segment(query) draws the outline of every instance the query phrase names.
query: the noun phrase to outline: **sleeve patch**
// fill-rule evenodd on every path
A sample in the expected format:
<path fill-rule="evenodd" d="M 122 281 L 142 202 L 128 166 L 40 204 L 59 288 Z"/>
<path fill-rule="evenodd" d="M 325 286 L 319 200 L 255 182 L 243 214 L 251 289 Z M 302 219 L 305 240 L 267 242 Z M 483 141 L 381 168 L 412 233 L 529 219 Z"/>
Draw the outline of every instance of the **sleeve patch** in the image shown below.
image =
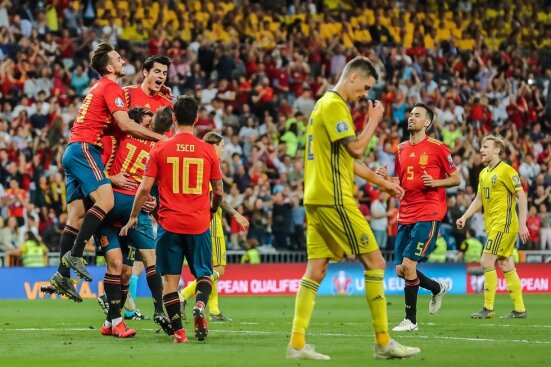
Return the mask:
<path fill-rule="evenodd" d="M 114 102 L 116 106 L 120 108 L 124 107 L 124 102 L 122 98 L 121 97 L 117 97 Z"/>
<path fill-rule="evenodd" d="M 349 131 L 349 124 L 344 121 L 339 121 L 336 125 L 336 129 L 337 133 L 341 134 L 345 133 Z"/>

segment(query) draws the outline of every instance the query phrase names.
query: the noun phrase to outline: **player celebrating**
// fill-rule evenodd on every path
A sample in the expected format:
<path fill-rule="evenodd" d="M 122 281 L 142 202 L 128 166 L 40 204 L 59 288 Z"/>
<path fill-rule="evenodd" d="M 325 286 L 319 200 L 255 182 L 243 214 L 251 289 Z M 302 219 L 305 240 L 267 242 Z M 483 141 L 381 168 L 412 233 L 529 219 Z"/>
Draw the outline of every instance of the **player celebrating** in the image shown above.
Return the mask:
<path fill-rule="evenodd" d="M 213 146 L 193 136 L 193 129 L 197 118 L 198 102 L 188 95 L 178 98 L 174 106 L 176 125 L 176 135 L 160 144 L 156 144 L 151 151 L 142 182 L 136 195 L 129 221 L 121 230 L 121 235 L 126 235 L 129 229 L 136 225 L 140 209 L 148 197 L 155 180 L 158 180 L 160 200 L 159 205 L 159 223 L 156 246 L 158 271 L 163 275 L 165 284 L 163 292 L 163 300 L 174 331 L 174 342 L 181 343 L 187 342 L 186 332 L 182 325 L 179 297 L 177 290 L 184 258 L 187 259 L 191 271 L 197 279 L 197 297 L 193 313 L 196 338 L 201 341 L 207 337 L 208 330 L 205 309 L 212 287 L 212 246 L 209 227 L 211 214 L 216 212 L 223 197 L 222 178 L 219 161 Z M 212 187 L 212 199 L 209 198 L 209 181 Z"/>
<path fill-rule="evenodd" d="M 104 172 L 104 166 L 100 158 L 100 140 L 113 121 L 120 130 L 137 137 L 156 141 L 163 139 L 163 136 L 135 123 L 128 117 L 127 108 L 124 102 L 125 96 L 122 89 L 117 83 L 117 79 L 124 76 L 123 66 L 125 62 L 109 43 L 100 43 L 92 54 L 91 65 L 101 76 L 100 80 L 92 87 L 83 102 L 71 131 L 71 138 L 62 158 L 62 162 L 66 175 L 68 221 L 63 232 L 60 243 L 62 257 L 58 270 L 51 279 L 51 284 L 55 287 L 57 292 L 77 301 L 83 301 L 70 279 L 70 268 L 74 269 L 81 278 L 90 281 L 91 277 L 86 268 L 82 254 L 87 241 L 96 231 L 108 212 L 113 208 L 114 202 L 112 187 Z M 86 212 L 84 200 L 89 197 L 94 201 L 94 205 Z"/>
<path fill-rule="evenodd" d="M 460 184 L 460 178 L 453 163 L 449 150 L 444 143 L 426 135 L 426 129 L 431 126 L 434 116 L 433 112 L 426 104 L 416 103 L 410 113 L 408 121 L 409 140 L 399 145 L 396 160 L 396 169 L 400 185 L 404 188 L 405 194 L 400 203 L 398 221 L 399 225 L 395 243 L 395 262 L 397 275 L 405 279 L 405 302 L 406 318 L 392 331 L 411 331 L 418 330 L 416 317 L 417 297 L 420 286 L 434 293 L 429 305 L 429 313 L 436 314 L 441 306 L 443 296 L 450 286 L 446 283 L 434 281 L 418 270 L 417 266 L 419 262 L 425 262 L 435 247 L 441 221 L 446 213 L 447 205 L 445 188 Z M 386 167 L 377 171 L 386 177 Z"/>
<path fill-rule="evenodd" d="M 482 161 L 488 166 L 480 172 L 477 196 L 462 217 L 457 220 L 456 224 L 459 229 L 464 228 L 467 220 L 477 211 L 484 207 L 484 217 L 488 238 L 480 262 L 483 269 L 485 282 L 484 291 L 484 305 L 481 311 L 471 314 L 471 318 L 479 319 L 495 317 L 494 304 L 495 296 L 498 280 L 495 265 L 496 259 L 505 277 L 510 296 L 514 304 L 514 310 L 504 318 L 527 318 L 527 314 L 523 299 L 521 282 L 517 273 L 512 255 L 518 234 L 524 244 L 529 239 L 529 232 L 526 224 L 527 218 L 527 198 L 522 186 L 518 173 L 512 167 L 501 160 L 500 155 L 504 152 L 505 144 L 502 136 L 488 135 L 482 141 L 482 146 L 480 150 Z M 519 219 L 517 216 L 515 194 L 519 202 Z"/>
<path fill-rule="evenodd" d="M 210 228 L 212 244 L 214 276 L 212 290 L 209 300 L 209 314 L 213 321 L 232 321 L 229 318 L 222 314 L 219 308 L 217 287 L 217 280 L 224 275 L 226 264 L 226 244 L 222 224 L 222 210 L 227 211 L 246 232 L 249 226 L 249 221 L 241 215 L 224 200 L 222 200 L 220 207 L 211 220 Z M 222 136 L 214 132 L 209 132 L 203 137 L 203 141 L 213 145 L 218 156 L 221 157 L 224 150 L 224 140 Z M 195 294 L 196 288 L 196 280 L 183 289 L 180 293 L 185 305 L 188 298 Z M 183 316 L 185 320 L 185 313 Z"/>
<path fill-rule="evenodd" d="M 378 74 L 371 62 L 364 57 L 358 57 L 347 63 L 334 90 L 328 92 L 316 103 L 307 127 L 307 146 L 305 166 L 305 186 L 304 201 L 308 225 L 307 230 L 308 264 L 297 293 L 291 339 L 286 352 L 287 359 L 305 359 L 330 360 L 329 356 L 319 353 L 305 342 L 305 335 L 313 310 L 318 288 L 325 276 L 330 259 L 340 259 L 345 254 L 355 254 L 365 268 L 365 282 L 366 296 L 372 315 L 372 322 L 376 337 L 375 358 L 400 358 L 409 357 L 420 352 L 419 348 L 403 346 L 390 338 L 388 332 L 387 307 L 383 283 L 385 263 L 368 223 L 360 212 L 353 196 L 355 158 L 362 157 L 374 130 L 383 116 L 384 108 L 380 102 L 369 103 L 369 120 L 366 127 L 357 137 L 347 102 L 352 102 L 364 97 L 377 81 Z"/>
<path fill-rule="evenodd" d="M 114 188 L 115 206 L 98 231 L 98 245 L 105 254 L 107 265 L 107 271 L 104 278 L 105 292 L 109 304 L 107 319 L 102 327 L 102 335 L 113 335 L 126 338 L 129 332 L 117 333 L 121 322 L 121 316 L 120 311 L 128 292 L 128 284 L 131 272 L 131 266 L 137 249 L 140 252 L 148 270 L 147 275 L 147 281 L 153 297 L 155 310 L 154 321 L 162 327 L 167 334 L 171 334 L 170 322 L 164 313 L 162 305 L 162 286 L 161 279 L 156 276 L 155 265 L 155 240 L 151 220 L 148 214 L 140 211 L 139 215 L 139 226 L 130 230 L 127 242 L 127 257 L 125 261 L 125 276 L 121 279 L 123 267 L 123 256 L 119 239 L 119 234 L 121 223 L 126 223 L 129 218 L 136 190 Z M 135 182 L 141 181 L 145 165 L 151 148 L 155 142 L 128 136 L 122 140 L 115 157 L 110 173 L 127 172 Z M 172 109 L 168 106 L 158 109 L 153 117 L 150 128 L 154 131 L 162 134 L 169 130 L 172 124 Z M 144 116 L 149 112 L 143 108 Z"/>

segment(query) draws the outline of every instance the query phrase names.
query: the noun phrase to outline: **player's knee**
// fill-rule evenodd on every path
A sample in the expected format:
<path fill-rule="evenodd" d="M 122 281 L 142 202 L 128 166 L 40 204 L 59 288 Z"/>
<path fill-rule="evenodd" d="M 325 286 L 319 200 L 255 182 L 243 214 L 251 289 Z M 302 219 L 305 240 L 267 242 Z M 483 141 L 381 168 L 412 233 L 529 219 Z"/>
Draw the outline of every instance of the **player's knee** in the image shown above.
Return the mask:
<path fill-rule="evenodd" d="M 123 262 L 121 257 L 115 256 L 116 257 L 111 257 L 107 262 L 107 269 L 110 274 L 122 274 Z"/>
<path fill-rule="evenodd" d="M 314 269 L 309 272 L 306 276 L 310 279 L 318 283 L 321 283 L 325 277 L 327 272 L 327 270 L 326 268 L 322 268 L 320 269 Z"/>
<path fill-rule="evenodd" d="M 146 267 L 152 266 L 156 264 L 156 257 L 155 250 L 151 249 L 152 250 L 140 250 L 140 254 L 142 257 L 143 262 Z"/>

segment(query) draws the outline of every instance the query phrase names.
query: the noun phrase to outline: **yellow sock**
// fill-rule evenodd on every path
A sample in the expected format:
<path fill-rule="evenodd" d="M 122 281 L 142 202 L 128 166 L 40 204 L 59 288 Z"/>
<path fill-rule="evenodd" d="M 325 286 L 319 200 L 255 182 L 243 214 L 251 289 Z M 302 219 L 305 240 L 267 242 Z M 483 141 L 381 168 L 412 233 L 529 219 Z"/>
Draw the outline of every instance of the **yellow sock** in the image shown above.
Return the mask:
<path fill-rule="evenodd" d="M 305 334 L 308 327 L 315 303 L 315 299 L 320 284 L 303 276 L 296 296 L 295 309 L 290 343 L 292 347 L 298 350 L 303 348 L 305 344 Z"/>
<path fill-rule="evenodd" d="M 489 310 L 494 310 L 494 303 L 498 280 L 497 274 L 495 268 L 486 268 L 482 271 L 484 271 L 485 284 L 484 285 L 484 307 Z"/>
<path fill-rule="evenodd" d="M 522 312 L 526 311 L 525 306 L 523 300 L 522 288 L 520 279 L 515 269 L 511 270 L 513 271 L 505 272 L 504 273 L 509 293 L 510 298 L 514 301 L 514 307 L 515 311 Z"/>
<path fill-rule="evenodd" d="M 181 291 L 181 295 L 183 296 L 184 300 L 188 300 L 189 298 L 195 294 L 197 282 L 195 279 L 193 282 L 188 285 Z"/>
<path fill-rule="evenodd" d="M 384 270 L 380 269 L 373 270 L 367 270 L 364 272 L 365 280 L 365 294 L 371 313 L 372 319 L 372 323 L 374 330 L 377 344 L 383 347 L 389 343 L 390 339 L 388 332 L 387 303 L 384 292 Z"/>
<path fill-rule="evenodd" d="M 218 300 L 219 300 L 217 289 L 217 281 L 212 282 L 212 289 L 211 293 L 209 297 L 208 305 L 210 314 L 215 315 L 219 315 L 220 313 Z"/>

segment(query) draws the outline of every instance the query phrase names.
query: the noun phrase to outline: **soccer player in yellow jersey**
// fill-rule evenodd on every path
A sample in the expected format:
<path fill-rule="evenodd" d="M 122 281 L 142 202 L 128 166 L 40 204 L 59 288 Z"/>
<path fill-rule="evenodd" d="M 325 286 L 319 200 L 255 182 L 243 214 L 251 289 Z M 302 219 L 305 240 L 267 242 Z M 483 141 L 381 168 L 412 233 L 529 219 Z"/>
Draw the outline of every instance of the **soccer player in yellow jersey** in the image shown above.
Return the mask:
<path fill-rule="evenodd" d="M 213 216 L 211 220 L 210 228 L 212 244 L 214 279 L 211 293 L 209 297 L 208 303 L 210 318 L 214 321 L 231 321 L 231 319 L 222 314 L 219 308 L 217 286 L 217 280 L 224 275 L 226 263 L 226 246 L 222 223 L 222 210 L 228 212 L 242 226 L 244 230 L 248 230 L 249 222 L 245 217 L 241 215 L 223 199 L 221 205 Z M 222 135 L 212 132 L 208 132 L 203 138 L 204 141 L 213 145 L 219 158 L 224 150 L 224 141 Z M 196 292 L 196 279 L 180 292 L 180 296 L 184 299 L 184 304 Z"/>
<path fill-rule="evenodd" d="M 526 223 L 527 217 L 527 197 L 523 190 L 518 173 L 511 166 L 500 160 L 500 156 L 503 152 L 505 144 L 501 136 L 488 135 L 482 141 L 481 153 L 482 161 L 488 165 L 480 174 L 477 196 L 463 216 L 456 221 L 458 229 L 464 228 L 466 222 L 472 215 L 483 207 L 486 229 L 488 237 L 480 262 L 484 272 L 485 283 L 484 290 L 484 308 L 480 311 L 470 315 L 474 319 L 491 318 L 495 317 L 494 302 L 498 279 L 495 267 L 496 259 L 505 276 L 510 296 L 514 304 L 514 310 L 503 318 L 526 318 L 527 314 L 523 300 L 521 281 L 517 273 L 512 255 L 518 234 L 524 244 L 528 240 L 529 234 Z M 517 218 L 515 195 L 519 202 L 519 218 Z"/>
<path fill-rule="evenodd" d="M 317 102 L 310 117 L 307 128 L 307 145 L 305 155 L 305 186 L 304 199 L 307 221 L 307 242 L 308 264 L 297 293 L 291 339 L 286 352 L 287 359 L 306 359 L 329 360 L 329 356 L 319 353 L 304 340 L 313 310 L 318 288 L 326 274 L 328 264 L 331 259 L 340 259 L 346 254 L 355 254 L 365 268 L 365 288 L 376 338 L 375 358 L 403 358 L 418 354 L 419 348 L 403 346 L 390 338 L 388 332 L 387 307 L 383 283 L 385 263 L 371 229 L 360 211 L 353 197 L 355 171 L 358 167 L 355 160 L 362 157 L 370 139 L 383 116 L 384 108 L 380 102 L 369 102 L 369 120 L 365 128 L 357 136 L 347 103 L 356 101 L 365 96 L 377 81 L 379 75 L 371 62 L 363 57 L 356 57 L 346 65 L 334 89 L 325 93 Z M 386 187 L 393 188 L 392 194 L 403 193 L 394 183 L 389 182 Z"/>

